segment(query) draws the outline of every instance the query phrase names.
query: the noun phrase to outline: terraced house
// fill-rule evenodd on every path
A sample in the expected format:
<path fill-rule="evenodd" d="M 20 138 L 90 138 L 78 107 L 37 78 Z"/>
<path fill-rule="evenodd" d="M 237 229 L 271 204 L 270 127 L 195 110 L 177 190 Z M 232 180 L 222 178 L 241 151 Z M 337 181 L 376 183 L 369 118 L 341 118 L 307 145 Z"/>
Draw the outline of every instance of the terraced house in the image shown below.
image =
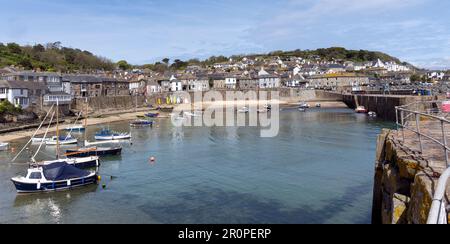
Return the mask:
<path fill-rule="evenodd" d="M 105 77 L 89 75 L 69 75 L 63 77 L 63 82 L 67 82 L 70 83 L 70 89 L 71 95 L 75 98 L 95 97 L 104 96 L 125 96 L 130 95 L 129 84 L 127 81 L 114 78 Z"/>

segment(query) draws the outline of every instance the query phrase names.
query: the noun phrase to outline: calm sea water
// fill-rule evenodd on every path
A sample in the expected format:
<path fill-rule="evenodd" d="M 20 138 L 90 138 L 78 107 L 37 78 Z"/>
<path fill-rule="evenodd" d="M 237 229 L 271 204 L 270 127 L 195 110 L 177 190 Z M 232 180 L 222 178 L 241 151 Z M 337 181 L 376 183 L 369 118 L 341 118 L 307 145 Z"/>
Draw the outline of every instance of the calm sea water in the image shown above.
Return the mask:
<path fill-rule="evenodd" d="M 105 189 L 97 185 L 66 192 L 32 195 L 17 195 L 9 178 L 26 173 L 28 152 L 14 164 L 10 163 L 12 152 L 0 152 L 0 223 L 244 223 L 370 223 L 376 138 L 382 128 L 393 125 L 359 115 L 348 109 L 322 109 L 301 113 L 296 110 L 281 111 L 280 135 L 274 138 L 259 138 L 259 128 L 210 128 L 204 127 L 176 128 L 166 119 L 156 120 L 157 125 L 147 129 L 130 129 L 134 139 L 134 145 L 124 145 L 123 156 L 104 159 L 100 171 Z M 46 147 L 41 155 L 41 159 L 54 157 L 54 147 Z M 128 123 L 110 124 L 111 129 L 130 131 Z M 13 144 L 13 148 L 19 149 L 26 142 L 20 141 Z M 156 163 L 150 164 L 148 159 L 152 156 L 157 158 Z M 91 127 L 91 132 L 101 127 Z"/>

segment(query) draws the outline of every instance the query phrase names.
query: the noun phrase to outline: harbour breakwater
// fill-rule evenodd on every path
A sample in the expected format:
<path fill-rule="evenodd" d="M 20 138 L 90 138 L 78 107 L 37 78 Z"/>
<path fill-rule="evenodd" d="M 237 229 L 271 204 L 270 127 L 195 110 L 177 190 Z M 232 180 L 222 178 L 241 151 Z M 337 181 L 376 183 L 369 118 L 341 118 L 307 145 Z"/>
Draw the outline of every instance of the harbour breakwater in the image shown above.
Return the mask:
<path fill-rule="evenodd" d="M 401 132 L 393 130 L 384 129 L 378 137 L 377 144 L 375 170 L 373 195 L 372 222 L 375 224 L 426 224 L 433 200 L 436 187 L 440 176 L 446 167 L 441 160 L 443 156 L 442 150 L 433 148 L 429 144 L 427 153 L 423 154 L 418 152 L 417 148 L 416 135 L 406 133 L 406 138 L 412 142 L 408 145 L 402 142 L 401 136 Z M 450 195 L 450 187 L 447 187 L 447 203 Z"/>
<path fill-rule="evenodd" d="M 416 102 L 428 101 L 432 101 L 434 97 L 430 96 L 415 96 L 393 95 L 363 95 L 341 94 L 342 100 L 349 108 L 355 109 L 358 106 L 363 106 L 369 111 L 375 112 L 379 118 L 388 121 L 396 121 L 395 107 L 410 104 Z M 339 96 L 338 94 L 335 95 Z"/>

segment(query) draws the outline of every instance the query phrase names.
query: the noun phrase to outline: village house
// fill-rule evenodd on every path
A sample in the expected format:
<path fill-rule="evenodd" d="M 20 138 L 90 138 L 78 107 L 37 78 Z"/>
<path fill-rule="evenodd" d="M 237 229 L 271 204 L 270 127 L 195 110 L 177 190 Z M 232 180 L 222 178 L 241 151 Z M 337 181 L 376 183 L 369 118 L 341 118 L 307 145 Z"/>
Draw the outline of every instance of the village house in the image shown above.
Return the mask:
<path fill-rule="evenodd" d="M 259 80 L 258 79 L 254 77 L 243 76 L 238 78 L 237 83 L 239 84 L 239 88 L 243 90 L 253 89 L 257 89 Z"/>
<path fill-rule="evenodd" d="M 123 96 L 130 95 L 129 86 L 129 81 L 121 80 L 114 78 L 103 77 L 90 75 L 68 75 L 63 77 L 63 83 L 70 82 L 70 89 L 71 95 L 75 98 L 95 97 L 104 96 Z"/>
<path fill-rule="evenodd" d="M 209 79 L 212 80 L 213 84 L 213 89 L 220 90 L 220 89 L 224 89 L 226 88 L 224 75 L 222 74 L 211 74 L 210 76 L 209 74 Z"/>
<path fill-rule="evenodd" d="M 150 95 L 160 93 L 162 92 L 162 89 L 160 85 L 156 80 L 152 79 L 146 83 L 146 95 Z"/>
<path fill-rule="evenodd" d="M 62 77 L 60 74 L 51 72 L 43 72 L 25 71 L 21 71 L 19 72 L 15 72 L 7 74 L 4 75 L 4 79 L 10 81 L 19 81 L 39 83 L 45 84 L 50 92 L 61 92 L 63 91 L 62 82 Z"/>
<path fill-rule="evenodd" d="M 331 90 L 339 92 L 356 92 L 362 90 L 369 85 L 369 78 L 366 76 L 362 76 L 350 73 L 344 73 L 340 74 L 332 74 L 322 75 L 310 77 L 309 81 L 309 85 L 317 89 Z"/>
<path fill-rule="evenodd" d="M 225 77 L 225 88 L 228 89 L 233 90 L 237 88 L 237 82 L 238 76 L 234 74 L 227 74 Z"/>
<path fill-rule="evenodd" d="M 209 78 L 206 76 L 200 76 L 193 82 L 192 83 L 189 87 L 189 91 L 200 92 L 207 91 L 210 89 Z"/>
<path fill-rule="evenodd" d="M 427 72 L 427 75 L 428 79 L 437 80 L 443 80 L 444 76 L 445 76 L 445 72 L 441 71 L 431 71 Z"/>
<path fill-rule="evenodd" d="M 276 88 L 280 87 L 280 81 L 281 81 L 279 76 L 271 74 L 264 70 L 264 68 L 260 68 L 262 69 L 258 72 L 258 84 L 259 88 L 264 89 L 272 88 Z"/>
<path fill-rule="evenodd" d="M 29 97 L 27 84 L 23 82 L 18 81 L 14 81 L 0 80 L 0 101 L 4 101 L 6 100 L 10 102 L 12 104 L 17 107 L 20 107 L 24 109 L 28 108 L 30 105 L 30 101 Z"/>

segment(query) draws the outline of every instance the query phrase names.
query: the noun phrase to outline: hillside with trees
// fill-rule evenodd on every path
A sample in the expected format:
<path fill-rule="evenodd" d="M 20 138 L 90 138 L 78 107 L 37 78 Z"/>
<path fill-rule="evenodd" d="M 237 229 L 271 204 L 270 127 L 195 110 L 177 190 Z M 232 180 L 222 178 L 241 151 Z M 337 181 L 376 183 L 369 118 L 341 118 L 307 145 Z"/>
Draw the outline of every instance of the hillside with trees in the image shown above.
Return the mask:
<path fill-rule="evenodd" d="M 116 64 L 105 58 L 97 56 L 87 51 L 62 46 L 60 42 L 56 42 L 43 45 L 41 44 L 21 46 L 15 43 L 10 43 L 6 44 L 0 43 L 0 67 L 9 66 L 13 65 L 21 68 L 30 70 L 53 71 L 67 72 L 97 70 L 113 70 Z"/>

